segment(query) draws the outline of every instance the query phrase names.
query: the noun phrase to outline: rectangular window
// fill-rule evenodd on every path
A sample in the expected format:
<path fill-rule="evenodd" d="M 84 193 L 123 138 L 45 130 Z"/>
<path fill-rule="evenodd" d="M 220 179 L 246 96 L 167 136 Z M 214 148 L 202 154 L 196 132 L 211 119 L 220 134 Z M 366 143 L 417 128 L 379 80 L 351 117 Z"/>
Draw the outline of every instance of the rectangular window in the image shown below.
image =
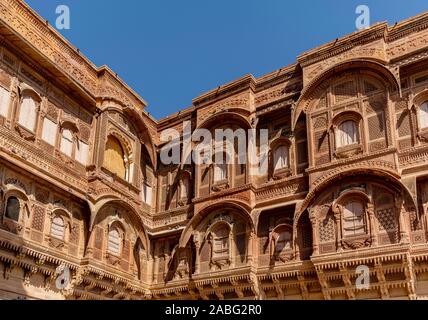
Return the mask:
<path fill-rule="evenodd" d="M 18 123 L 25 128 L 33 132 L 34 132 L 36 123 L 36 104 L 34 100 L 30 97 L 24 97 L 22 101 Z"/>
<path fill-rule="evenodd" d="M 152 187 L 149 185 L 145 183 L 143 185 L 142 195 L 143 197 L 143 202 L 150 205 L 152 204 Z"/>
<path fill-rule="evenodd" d="M 80 140 L 79 139 L 76 152 L 76 160 L 82 164 L 85 165 L 87 165 L 88 160 L 89 148 L 88 144 L 87 144 Z"/>
<path fill-rule="evenodd" d="M 10 96 L 9 91 L 2 87 L 0 87 L 0 115 L 7 117 L 8 115 L 9 108 L 9 104 Z"/>
<path fill-rule="evenodd" d="M 190 181 L 188 177 L 185 177 L 182 182 L 180 193 L 180 198 L 183 199 L 187 199 L 189 194 L 190 186 Z"/>
<path fill-rule="evenodd" d="M 57 128 L 57 124 L 49 119 L 48 118 L 44 118 L 42 133 L 42 139 L 46 142 L 53 146 L 55 146 L 56 140 Z"/>

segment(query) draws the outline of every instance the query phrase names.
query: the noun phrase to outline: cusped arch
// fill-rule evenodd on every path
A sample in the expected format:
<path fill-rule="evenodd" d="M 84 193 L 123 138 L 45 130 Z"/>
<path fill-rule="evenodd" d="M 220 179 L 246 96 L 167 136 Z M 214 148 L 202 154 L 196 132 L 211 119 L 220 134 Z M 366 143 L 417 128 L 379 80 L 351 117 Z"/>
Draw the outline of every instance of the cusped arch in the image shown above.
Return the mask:
<path fill-rule="evenodd" d="M 425 89 L 415 95 L 412 99 L 411 101 L 411 105 L 416 107 L 420 107 L 424 102 L 428 101 L 428 89 Z"/>
<path fill-rule="evenodd" d="M 400 85 L 398 77 L 392 71 L 387 68 L 382 60 L 370 58 L 365 58 L 363 59 L 352 59 L 340 62 L 332 66 L 317 76 L 308 83 L 302 91 L 294 109 L 293 120 L 293 127 L 295 126 L 299 117 L 302 113 L 306 113 L 308 105 L 313 98 L 317 88 L 327 81 L 326 80 L 334 76 L 340 72 L 346 71 L 357 70 L 363 74 L 364 71 L 371 71 L 382 78 L 395 89 L 400 93 Z"/>
<path fill-rule="evenodd" d="M 246 203 L 239 201 L 232 201 L 221 201 L 217 203 L 211 205 L 207 205 L 197 212 L 189 222 L 183 231 L 179 240 L 179 248 L 185 248 L 193 233 L 196 229 L 205 219 L 208 215 L 218 210 L 232 210 L 232 212 L 238 214 L 248 222 L 252 231 L 254 232 L 254 223 L 251 217 L 251 208 Z"/>
<path fill-rule="evenodd" d="M 132 158 L 133 156 L 133 150 L 132 145 L 128 138 L 127 138 L 117 130 L 116 129 L 112 129 L 108 134 L 108 137 L 111 137 L 109 136 L 116 138 L 119 142 L 121 146 L 124 150 L 126 155 L 128 158 Z"/>
<path fill-rule="evenodd" d="M 120 114 L 125 117 L 136 132 L 141 143 L 145 145 L 147 149 L 153 165 L 156 166 L 157 160 L 156 153 L 156 149 L 148 127 L 143 118 L 142 114 L 140 114 L 136 108 L 124 105 L 119 100 L 114 100 L 115 104 L 110 103 L 101 108 L 102 112 L 114 111 Z"/>
<path fill-rule="evenodd" d="M 224 111 L 219 112 L 212 115 L 203 121 L 198 127 L 198 129 L 210 129 L 214 126 L 218 125 L 218 123 L 222 123 L 222 119 L 223 120 L 227 121 L 227 123 L 232 123 L 240 125 L 242 129 L 249 129 L 252 127 L 250 121 L 241 114 L 235 111 L 228 110 L 224 110 Z"/>
<path fill-rule="evenodd" d="M 24 83 L 22 83 L 19 87 L 21 97 L 28 96 L 33 98 L 36 102 L 40 103 L 42 100 L 42 98 L 40 94 L 32 87 Z"/>
<path fill-rule="evenodd" d="M 116 197 L 102 197 L 95 205 L 91 205 L 91 211 L 92 211 L 89 228 L 89 232 L 92 232 L 95 225 L 100 216 L 104 213 L 104 209 L 108 208 L 110 206 L 123 208 L 128 215 L 128 216 L 132 224 L 130 227 L 134 229 L 135 234 L 137 238 L 140 237 L 144 247 L 148 248 L 149 243 L 149 239 L 143 223 L 141 219 L 137 209 L 130 204 Z"/>
<path fill-rule="evenodd" d="M 344 110 L 334 115 L 334 117 L 332 119 L 332 123 L 337 125 L 345 120 L 351 120 L 357 122 L 362 120 L 363 119 L 362 115 L 358 112 L 354 110 Z"/>
<path fill-rule="evenodd" d="M 391 185 L 404 192 L 412 202 L 417 212 L 418 208 L 416 201 L 408 187 L 401 182 L 398 174 L 389 170 L 371 167 L 369 166 L 362 166 L 354 168 L 347 168 L 335 174 L 325 175 L 319 180 L 311 191 L 307 195 L 300 205 L 296 212 L 293 222 L 293 230 L 297 230 L 297 227 L 299 220 L 303 213 L 315 199 L 317 194 L 319 194 L 333 184 L 339 179 L 350 176 L 357 175 L 362 175 L 362 174 L 378 178 L 382 178 L 393 183 Z"/>

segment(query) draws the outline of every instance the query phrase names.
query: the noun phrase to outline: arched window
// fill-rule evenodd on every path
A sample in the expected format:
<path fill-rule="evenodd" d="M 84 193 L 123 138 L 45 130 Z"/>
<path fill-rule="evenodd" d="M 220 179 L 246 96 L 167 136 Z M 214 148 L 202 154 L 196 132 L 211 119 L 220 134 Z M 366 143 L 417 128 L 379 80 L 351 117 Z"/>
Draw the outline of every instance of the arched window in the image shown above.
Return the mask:
<path fill-rule="evenodd" d="M 63 218 L 59 216 L 55 216 L 52 220 L 50 235 L 55 238 L 62 240 L 64 240 L 65 232 L 65 223 Z"/>
<path fill-rule="evenodd" d="M 274 150 L 273 158 L 274 162 L 274 169 L 275 171 L 280 169 L 287 168 L 289 164 L 288 160 L 288 156 L 289 150 L 287 146 L 283 145 L 281 145 Z"/>
<path fill-rule="evenodd" d="M 229 257 L 229 228 L 225 225 L 222 224 L 217 227 L 212 233 L 213 237 L 212 242 L 213 240 L 212 251 L 213 249 L 212 256 L 214 259 L 227 258 Z"/>
<path fill-rule="evenodd" d="M 343 147 L 349 145 L 354 144 L 358 142 L 358 131 L 357 126 L 355 122 L 351 120 L 347 120 L 349 121 L 345 121 L 339 125 L 337 133 L 337 146 L 339 147 Z"/>
<path fill-rule="evenodd" d="M 120 233 L 116 228 L 112 228 L 109 232 L 108 237 L 108 252 L 114 255 L 119 256 L 121 252 L 121 237 Z"/>
<path fill-rule="evenodd" d="M 223 154 L 222 161 L 218 161 L 222 163 L 217 163 L 216 158 L 216 156 L 214 160 L 214 182 L 220 182 L 228 179 L 228 166 L 226 156 L 226 154 Z"/>
<path fill-rule="evenodd" d="M 126 179 L 127 172 L 125 160 L 125 153 L 118 139 L 112 136 L 109 136 L 106 144 L 106 148 L 104 158 L 104 167 L 110 171 L 110 172 L 115 173 L 119 178 Z"/>
<path fill-rule="evenodd" d="M 275 252 L 276 254 L 280 254 L 284 251 L 290 249 L 291 249 L 291 243 L 292 237 L 291 232 L 287 231 L 282 231 L 278 236 L 275 246 Z"/>
<path fill-rule="evenodd" d="M 70 157 L 72 156 L 73 148 L 73 135 L 71 130 L 64 128 L 62 132 L 61 142 L 60 149 L 63 153 Z"/>
<path fill-rule="evenodd" d="M 37 108 L 35 100 L 32 97 L 28 96 L 24 96 L 22 100 L 18 122 L 20 125 L 29 130 L 33 132 L 35 129 L 37 113 Z"/>
<path fill-rule="evenodd" d="M 351 201 L 346 204 L 343 209 L 343 224 L 344 236 L 354 236 L 366 233 L 365 223 L 364 206 L 362 202 L 358 201 Z"/>
<path fill-rule="evenodd" d="M 422 104 L 419 111 L 419 115 L 420 127 L 421 129 L 428 128 L 428 101 Z"/>
<path fill-rule="evenodd" d="M 9 91 L 4 88 L 0 86 L 0 115 L 4 116 L 2 117 L 6 117 L 8 116 L 9 106 L 10 96 Z"/>
<path fill-rule="evenodd" d="M 13 220 L 17 221 L 19 220 L 20 210 L 20 202 L 17 197 L 12 196 L 7 199 L 5 214 L 6 217 Z"/>

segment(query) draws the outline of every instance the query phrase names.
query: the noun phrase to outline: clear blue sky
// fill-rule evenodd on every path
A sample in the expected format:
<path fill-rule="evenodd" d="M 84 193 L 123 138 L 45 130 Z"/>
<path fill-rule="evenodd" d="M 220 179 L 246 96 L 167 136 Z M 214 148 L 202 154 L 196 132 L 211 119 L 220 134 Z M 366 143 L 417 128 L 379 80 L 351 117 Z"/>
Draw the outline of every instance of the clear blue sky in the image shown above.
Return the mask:
<path fill-rule="evenodd" d="M 28 4 L 53 25 L 56 19 L 55 8 L 62 4 L 68 5 L 71 12 L 71 29 L 60 32 L 97 65 L 107 64 L 125 81 L 149 103 L 148 111 L 157 119 L 189 106 L 193 98 L 220 85 L 250 73 L 257 77 L 294 62 L 297 55 L 307 50 L 355 31 L 355 8 L 361 4 L 369 5 L 372 24 L 385 20 L 391 24 L 428 10 L 428 0 L 373 0 L 367 1 L 355 0 L 303 0 L 299 1 L 277 0 L 50 0 L 27 0 Z"/>

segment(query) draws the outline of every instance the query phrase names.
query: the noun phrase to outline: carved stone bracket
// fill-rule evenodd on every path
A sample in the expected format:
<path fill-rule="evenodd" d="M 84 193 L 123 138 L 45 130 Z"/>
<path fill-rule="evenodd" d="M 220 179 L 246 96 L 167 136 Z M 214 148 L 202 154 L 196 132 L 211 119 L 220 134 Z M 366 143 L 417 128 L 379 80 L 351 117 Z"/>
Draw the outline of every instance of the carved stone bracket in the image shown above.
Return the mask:
<path fill-rule="evenodd" d="M 370 238 L 366 238 L 364 239 L 352 240 L 342 239 L 341 242 L 343 248 L 346 249 L 358 249 L 366 247 L 369 247 L 371 244 L 371 240 Z"/>

